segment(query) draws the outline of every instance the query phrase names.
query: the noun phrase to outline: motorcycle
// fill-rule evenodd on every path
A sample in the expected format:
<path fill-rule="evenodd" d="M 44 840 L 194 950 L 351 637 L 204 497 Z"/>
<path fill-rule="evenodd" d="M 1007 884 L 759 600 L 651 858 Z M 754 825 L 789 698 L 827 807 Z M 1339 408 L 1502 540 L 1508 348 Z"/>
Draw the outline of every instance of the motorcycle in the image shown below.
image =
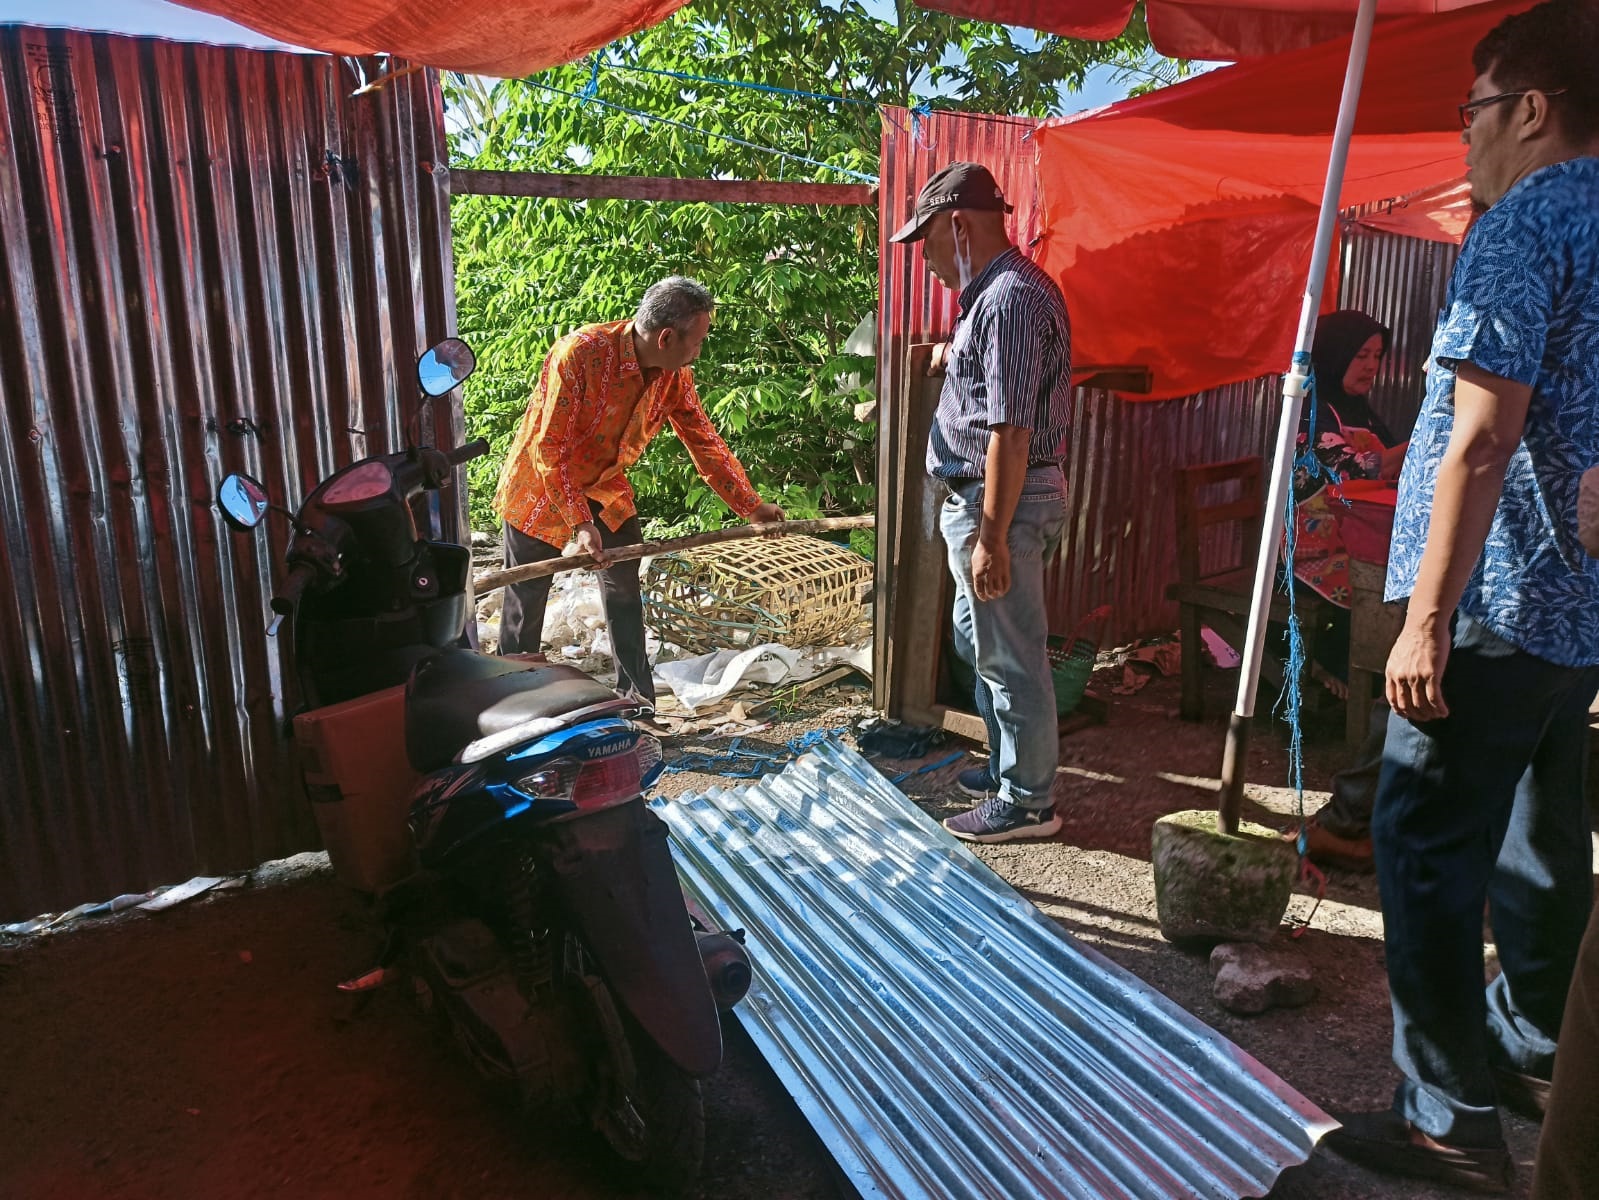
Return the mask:
<path fill-rule="evenodd" d="M 377 905 L 389 933 L 377 969 L 343 987 L 354 992 L 408 978 L 422 1006 L 450 1032 L 482 1075 L 530 1106 L 573 1105 L 643 1180 L 658 1187 L 683 1186 L 697 1175 L 705 1145 L 701 1080 L 716 1070 L 723 1055 L 718 1010 L 732 1008 L 750 984 L 750 963 L 736 936 L 720 929 L 679 890 L 664 824 L 642 798 L 663 767 L 659 742 L 640 724 L 638 706 L 568 665 L 481 655 L 468 642 L 470 551 L 419 536 L 412 502 L 447 483 L 456 467 L 488 451 L 482 440 L 449 451 L 420 446 L 356 461 L 319 483 L 294 513 L 273 504 L 262 484 L 245 474 L 228 475 L 217 491 L 223 518 L 235 530 L 254 530 L 274 511 L 290 520 L 286 577 L 271 601 L 273 637 L 289 621 L 295 673 L 311 719 L 363 698 L 395 694 L 394 723 L 345 755 L 404 753 L 418 781 L 394 811 L 407 811 L 413 868 L 378 893 Z M 423 406 L 460 385 L 476 366 L 470 348 L 459 339 L 446 339 L 418 360 Z"/>

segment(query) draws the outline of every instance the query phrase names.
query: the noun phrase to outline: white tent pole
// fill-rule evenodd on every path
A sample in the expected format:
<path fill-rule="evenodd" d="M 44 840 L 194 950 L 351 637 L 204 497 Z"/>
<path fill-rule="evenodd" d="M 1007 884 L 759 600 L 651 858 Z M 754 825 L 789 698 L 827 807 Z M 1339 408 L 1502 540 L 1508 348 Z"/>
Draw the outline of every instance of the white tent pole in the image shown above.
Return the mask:
<path fill-rule="evenodd" d="M 1249 727 L 1254 715 L 1261 664 L 1285 518 L 1285 505 L 1292 486 L 1292 468 L 1302 407 L 1310 371 L 1310 354 L 1335 234 L 1345 168 L 1376 12 L 1377 0 L 1360 0 L 1333 138 L 1329 164 L 1302 307 L 1292 365 L 1284 378 L 1282 407 L 1255 576 L 1253 597 L 1236 704 L 1230 720 L 1224 756 L 1218 826 L 1225 833 L 1236 833 L 1240 817 Z"/>

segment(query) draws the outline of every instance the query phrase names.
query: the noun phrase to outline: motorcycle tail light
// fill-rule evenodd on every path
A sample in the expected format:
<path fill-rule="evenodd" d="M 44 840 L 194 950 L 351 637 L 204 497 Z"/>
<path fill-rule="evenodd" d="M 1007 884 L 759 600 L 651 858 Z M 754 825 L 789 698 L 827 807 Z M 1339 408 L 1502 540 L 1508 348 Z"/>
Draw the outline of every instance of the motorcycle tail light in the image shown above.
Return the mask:
<path fill-rule="evenodd" d="M 552 763 L 540 770 L 518 778 L 514 786 L 523 793 L 536 799 L 553 799 L 566 798 L 579 772 L 576 763 Z"/>
<path fill-rule="evenodd" d="M 633 799 L 642 791 L 640 762 L 636 749 L 584 764 L 579 771 L 570 798 L 579 809 L 603 808 Z"/>

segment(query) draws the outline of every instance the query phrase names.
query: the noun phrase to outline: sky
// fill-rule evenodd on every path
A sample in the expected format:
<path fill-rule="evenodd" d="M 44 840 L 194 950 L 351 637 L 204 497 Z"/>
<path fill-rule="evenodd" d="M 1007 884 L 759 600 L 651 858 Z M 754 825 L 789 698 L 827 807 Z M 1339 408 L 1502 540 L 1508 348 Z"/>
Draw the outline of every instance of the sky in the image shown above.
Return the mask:
<path fill-rule="evenodd" d="M 270 48 L 287 48 L 283 44 L 233 22 L 162 0 L 0 0 L 0 23 L 17 22 L 45 26 L 62 26 L 221 44 Z"/>
<path fill-rule="evenodd" d="M 163 0 L 0 0 L 0 23 L 17 22 L 49 26 L 65 26 L 222 44 L 274 48 L 291 48 L 237 24 Z M 1083 92 L 1064 96 L 1064 111 L 1073 112 L 1114 102 L 1126 96 L 1126 86 L 1115 82 L 1111 70 L 1100 68 L 1090 73 Z M 866 8 L 874 14 L 892 20 L 894 9 L 892 0 L 867 0 Z"/>

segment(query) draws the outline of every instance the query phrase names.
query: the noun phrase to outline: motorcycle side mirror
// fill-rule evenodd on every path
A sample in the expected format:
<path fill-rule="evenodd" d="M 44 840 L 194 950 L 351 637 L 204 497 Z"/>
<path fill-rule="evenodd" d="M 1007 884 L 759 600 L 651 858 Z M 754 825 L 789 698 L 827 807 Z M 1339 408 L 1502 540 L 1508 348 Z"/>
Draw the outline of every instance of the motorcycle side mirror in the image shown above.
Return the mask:
<path fill-rule="evenodd" d="M 263 485 L 251 476 L 240 474 L 230 474 L 219 485 L 217 496 L 218 506 L 227 524 L 234 529 L 246 531 L 256 528 L 264 519 L 271 506 L 269 498 Z"/>
<path fill-rule="evenodd" d="M 464 382 L 475 371 L 475 355 L 466 342 L 458 338 L 447 338 L 427 350 L 418 361 L 417 373 L 422 390 L 429 397 L 443 396 Z"/>

